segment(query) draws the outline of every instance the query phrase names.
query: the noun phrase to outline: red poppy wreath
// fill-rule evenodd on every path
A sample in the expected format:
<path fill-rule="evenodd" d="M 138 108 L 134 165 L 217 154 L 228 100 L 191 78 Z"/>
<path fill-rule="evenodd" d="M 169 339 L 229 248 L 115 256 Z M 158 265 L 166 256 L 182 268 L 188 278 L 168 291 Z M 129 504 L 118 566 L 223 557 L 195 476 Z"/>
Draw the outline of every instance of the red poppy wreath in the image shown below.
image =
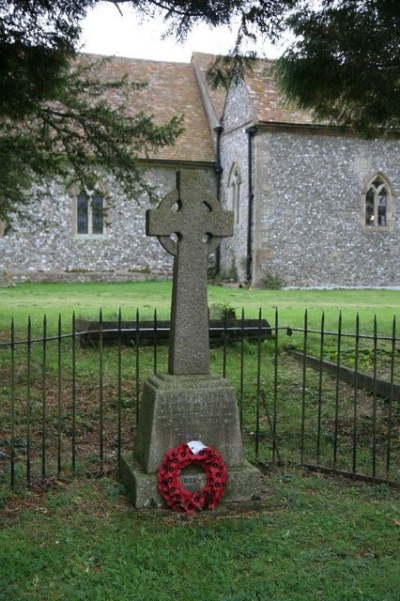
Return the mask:
<path fill-rule="evenodd" d="M 200 510 L 210 510 L 216 508 L 224 493 L 228 477 L 226 467 L 219 452 L 212 448 L 204 446 L 200 441 L 192 441 L 188 443 L 183 443 L 167 451 L 161 463 L 158 473 L 158 489 L 166 504 L 174 511 L 192 514 Z M 191 492 L 183 487 L 180 479 L 180 475 L 183 469 L 192 464 L 201 466 L 205 470 L 206 478 L 206 485 L 199 491 Z"/>

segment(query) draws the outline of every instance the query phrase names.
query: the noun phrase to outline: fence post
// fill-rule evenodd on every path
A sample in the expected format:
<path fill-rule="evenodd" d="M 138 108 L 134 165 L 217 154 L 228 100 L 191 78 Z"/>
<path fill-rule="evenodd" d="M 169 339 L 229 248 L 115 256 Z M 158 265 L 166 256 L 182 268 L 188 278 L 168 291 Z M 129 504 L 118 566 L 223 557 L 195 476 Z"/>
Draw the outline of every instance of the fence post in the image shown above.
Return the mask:
<path fill-rule="evenodd" d="M 42 478 L 46 478 L 46 436 L 47 432 L 46 409 L 46 380 L 47 358 L 47 318 L 44 314 L 43 323 L 42 346 L 42 467 L 41 472 Z"/>
<path fill-rule="evenodd" d="M 27 379 L 26 402 L 27 435 L 27 447 L 26 470 L 26 475 L 27 483 L 31 484 L 31 417 L 32 411 L 31 400 L 31 372 L 32 350 L 32 329 L 31 318 L 29 315 L 28 319 L 27 342 Z"/>
<path fill-rule="evenodd" d="M 117 460 L 118 474 L 120 474 L 121 458 L 122 436 L 121 408 L 122 400 L 122 392 L 121 388 L 122 382 L 122 326 L 122 320 L 121 309 L 119 309 L 118 318 L 118 355 L 117 378 L 117 447 Z"/>
<path fill-rule="evenodd" d="M 278 338 L 279 334 L 279 320 L 278 309 L 276 306 L 275 310 L 274 327 L 274 333 L 275 337 L 274 344 L 274 372 L 273 395 L 273 408 L 272 431 L 273 444 L 272 449 L 272 461 L 275 462 L 277 454 L 278 454 L 279 463 L 281 460 L 278 449 L 276 440 L 277 432 L 277 409 L 278 387 L 278 360 L 279 342 Z"/>
<path fill-rule="evenodd" d="M 73 476 L 76 476 L 76 325 L 75 312 L 73 312 L 72 319 L 72 329 L 71 350 L 72 372 L 72 472 Z"/>
<path fill-rule="evenodd" d="M 62 349 L 61 345 L 62 341 L 62 325 L 61 314 L 59 314 L 57 332 L 57 476 L 60 477 L 62 464 L 62 441 L 61 402 L 62 396 L 61 392 L 62 388 Z"/>
<path fill-rule="evenodd" d="M 260 306 L 259 311 L 258 321 L 259 319 L 258 328 L 257 351 L 257 362 L 256 397 L 256 429 L 255 452 L 255 457 L 256 461 L 258 460 L 259 450 L 259 446 L 260 412 L 260 402 L 261 380 L 261 354 L 262 332 L 262 311 Z"/>
<path fill-rule="evenodd" d="M 157 346 L 158 341 L 157 330 L 158 325 L 157 320 L 157 311 L 155 308 L 154 315 L 154 319 L 153 340 L 153 370 L 155 375 L 157 372 L 158 347 Z"/>
<path fill-rule="evenodd" d="M 325 314 L 326 313 L 322 312 L 321 320 L 320 341 L 319 371 L 318 391 L 318 403 L 317 426 L 317 448 L 316 457 L 317 465 L 320 466 L 321 440 L 321 432 L 322 410 L 322 393 L 323 389 L 322 385 L 323 381 L 323 368 L 324 346 L 324 342 Z"/>
<path fill-rule="evenodd" d="M 100 473 L 103 474 L 104 468 L 104 442 L 103 438 L 104 428 L 104 414 L 103 391 L 103 316 L 102 309 L 100 309 L 99 314 L 99 433 Z"/>
<path fill-rule="evenodd" d="M 373 437 L 372 452 L 372 476 L 375 481 L 376 475 L 376 459 L 377 433 L 376 429 L 377 411 L 377 362 L 378 350 L 377 327 L 377 318 L 374 314 L 373 331 L 373 378 L 374 382 L 373 399 L 372 432 Z"/>
<path fill-rule="evenodd" d="M 335 403 L 334 431 L 333 454 L 333 471 L 335 472 L 337 469 L 338 439 L 339 423 L 339 404 L 340 382 L 341 349 L 342 337 L 342 313 L 340 310 L 339 314 L 338 325 L 337 348 L 336 371 Z"/>
<path fill-rule="evenodd" d="M 240 424 L 241 430 L 243 427 L 243 411 L 244 389 L 244 341 L 245 337 L 244 324 L 244 309 L 242 306 L 241 315 L 241 327 L 240 350 L 240 372 L 239 395 L 239 406 L 240 420 Z"/>
<path fill-rule="evenodd" d="M 15 333 L 14 318 L 11 321 L 11 329 L 10 333 L 11 347 L 10 346 L 11 354 L 11 422 L 11 445 L 10 468 L 10 480 L 11 488 L 15 488 L 15 383 Z"/>
<path fill-rule="evenodd" d="M 302 392 L 301 415 L 301 433 L 300 456 L 300 464 L 304 464 L 304 456 L 305 434 L 305 412 L 306 390 L 307 368 L 307 359 L 308 337 L 308 313 L 306 308 L 304 315 L 304 325 L 303 348 L 303 360 L 302 383 Z"/>
<path fill-rule="evenodd" d="M 140 372 L 139 349 L 139 311 L 137 308 L 136 312 L 136 316 L 135 339 L 135 373 L 136 395 L 136 427 L 139 421 L 140 401 L 140 384 L 139 380 L 140 376 Z"/>
<path fill-rule="evenodd" d="M 396 318 L 394 315 L 392 325 L 391 352 L 390 375 L 390 393 L 389 397 L 388 418 L 388 435 L 387 442 L 386 465 L 386 478 L 389 479 L 390 472 L 391 466 L 391 451 L 393 410 L 393 395 L 394 375 L 395 363 L 396 341 Z"/>
<path fill-rule="evenodd" d="M 360 334 L 360 325 L 359 314 L 357 311 L 356 320 L 356 326 L 355 349 L 354 369 L 355 375 L 354 387 L 353 402 L 353 438 L 352 461 L 352 468 L 353 478 L 356 474 L 357 464 L 357 445 L 358 423 L 358 386 L 359 356 Z"/>

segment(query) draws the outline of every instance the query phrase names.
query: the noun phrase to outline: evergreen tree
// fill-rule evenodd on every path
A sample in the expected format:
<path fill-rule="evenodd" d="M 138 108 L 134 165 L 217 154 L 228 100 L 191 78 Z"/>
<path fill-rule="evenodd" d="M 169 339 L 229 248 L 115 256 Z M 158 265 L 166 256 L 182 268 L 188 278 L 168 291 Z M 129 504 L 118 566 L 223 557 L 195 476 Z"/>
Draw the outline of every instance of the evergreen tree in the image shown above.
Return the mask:
<path fill-rule="evenodd" d="M 145 186 L 138 164 L 138 154 L 159 146 L 172 144 L 182 130 L 182 122 L 179 116 L 164 125 L 155 124 L 151 118 L 141 113 L 130 117 L 124 109 L 137 88 L 136 82 L 125 80 L 104 83 L 98 76 L 99 68 L 78 58 L 77 52 L 82 21 L 87 13 L 100 0 L 0 0 L 0 220 L 28 199 L 32 183 L 57 176 L 79 178 L 84 184 L 92 181 L 98 165 L 115 174 L 129 196 L 136 196 Z M 237 24 L 237 41 L 227 61 L 219 61 L 213 75 L 226 86 L 232 78 L 242 75 L 248 63 L 240 57 L 242 40 L 247 37 L 277 40 L 287 30 L 294 32 L 296 39 L 277 65 L 278 78 L 286 95 L 304 108 L 314 110 L 317 117 L 350 127 L 369 135 L 384 128 L 397 128 L 400 120 L 400 52 L 398 43 L 400 31 L 400 8 L 397 0 L 221 0 L 108 0 L 117 7 L 128 4 L 144 15 L 161 14 L 177 39 L 183 39 L 195 23 L 202 21 L 213 27 L 225 24 Z M 106 92 L 114 86 L 120 89 L 121 104 L 117 107 L 109 105 Z"/>
<path fill-rule="evenodd" d="M 0 219 L 5 219 L 11 211 L 18 211 L 22 204 L 29 201 L 32 184 L 59 176 L 71 180 L 79 179 L 83 185 L 90 185 L 99 166 L 114 174 L 129 197 L 136 197 L 142 190 L 152 191 L 147 187 L 138 159 L 139 151 L 142 156 L 151 149 L 172 144 L 182 130 L 181 119 L 178 115 L 165 124 L 155 124 L 151 117 L 140 112 L 132 116 L 125 110 L 138 87 L 137 83 L 125 79 L 117 81 L 104 81 L 101 76 L 102 64 L 77 55 L 76 48 L 80 33 L 80 24 L 87 10 L 96 3 L 92 0 L 17 0 L 0 3 Z M 108 102 L 109 91 L 118 87 L 119 106 Z"/>
<path fill-rule="evenodd" d="M 351 128 L 364 135 L 369 136 L 390 131 L 400 126 L 400 5 L 398 0 L 323 0 L 318 4 L 308 2 L 290 16 L 287 23 L 296 36 L 296 41 L 278 62 L 277 71 L 282 88 L 287 97 L 306 109 L 312 109 L 318 118 Z"/>

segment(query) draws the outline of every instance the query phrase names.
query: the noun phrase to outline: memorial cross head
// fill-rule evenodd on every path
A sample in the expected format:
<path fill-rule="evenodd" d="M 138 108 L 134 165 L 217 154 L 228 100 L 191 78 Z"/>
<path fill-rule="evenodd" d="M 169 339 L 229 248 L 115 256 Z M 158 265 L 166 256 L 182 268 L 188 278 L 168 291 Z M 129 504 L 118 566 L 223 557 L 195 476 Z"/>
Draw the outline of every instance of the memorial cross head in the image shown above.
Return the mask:
<path fill-rule="evenodd" d="M 157 236 L 166 251 L 174 256 L 173 281 L 173 289 L 171 307 L 171 333 L 169 359 L 169 373 L 177 375 L 204 374 L 209 373 L 209 334 L 207 292 L 208 255 L 218 248 L 222 238 L 233 235 L 234 216 L 232 211 L 224 211 L 219 202 L 205 187 L 201 172 L 187 170 L 177 173 L 177 187 L 163 199 L 157 209 L 148 210 L 146 214 L 146 235 Z"/>

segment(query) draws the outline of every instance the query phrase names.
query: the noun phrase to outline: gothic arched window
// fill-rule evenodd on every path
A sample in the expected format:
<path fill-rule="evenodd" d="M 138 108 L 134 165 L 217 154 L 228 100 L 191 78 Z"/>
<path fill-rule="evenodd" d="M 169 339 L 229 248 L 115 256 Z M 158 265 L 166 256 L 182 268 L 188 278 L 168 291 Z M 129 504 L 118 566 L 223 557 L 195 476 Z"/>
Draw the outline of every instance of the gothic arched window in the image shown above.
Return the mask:
<path fill-rule="evenodd" d="M 103 194 L 97 190 L 82 190 L 77 197 L 76 210 L 76 222 L 77 226 L 76 230 L 78 235 L 100 235 L 104 233 L 105 229 L 105 214 L 106 212 Z"/>
<path fill-rule="evenodd" d="M 385 227 L 388 225 L 390 200 L 391 196 L 389 186 L 382 175 L 376 175 L 369 183 L 365 197 L 365 225 L 371 227 Z"/>
<path fill-rule="evenodd" d="M 231 168 L 228 184 L 230 200 L 230 208 L 234 211 L 235 219 L 235 223 L 239 223 L 240 219 L 240 204 L 241 182 L 241 177 L 239 167 L 234 163 Z"/>

